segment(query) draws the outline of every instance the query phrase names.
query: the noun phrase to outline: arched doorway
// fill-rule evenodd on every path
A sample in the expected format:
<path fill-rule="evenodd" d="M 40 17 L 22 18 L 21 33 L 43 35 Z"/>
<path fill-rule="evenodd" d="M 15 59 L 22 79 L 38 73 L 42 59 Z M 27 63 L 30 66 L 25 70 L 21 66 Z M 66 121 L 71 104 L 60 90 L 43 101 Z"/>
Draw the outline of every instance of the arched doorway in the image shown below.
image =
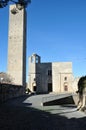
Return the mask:
<path fill-rule="evenodd" d="M 64 83 L 64 91 L 68 91 L 68 83 Z"/>
<path fill-rule="evenodd" d="M 37 88 L 36 86 L 33 86 L 33 91 L 36 92 Z"/>
<path fill-rule="evenodd" d="M 36 82 L 33 82 L 32 85 L 32 91 L 35 92 L 36 92 L 37 89 Z"/>

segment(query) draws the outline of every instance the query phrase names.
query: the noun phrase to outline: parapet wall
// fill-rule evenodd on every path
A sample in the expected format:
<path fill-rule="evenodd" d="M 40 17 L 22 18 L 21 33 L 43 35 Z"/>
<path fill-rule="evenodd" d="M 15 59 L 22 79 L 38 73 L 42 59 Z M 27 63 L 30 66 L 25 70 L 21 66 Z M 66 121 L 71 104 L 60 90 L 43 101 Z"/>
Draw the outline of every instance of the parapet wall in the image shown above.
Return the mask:
<path fill-rule="evenodd" d="M 18 97 L 24 95 L 25 90 L 23 86 L 14 85 L 10 84 L 3 83 L 2 85 L 0 82 L 0 103 L 1 103 L 8 100 L 12 98 Z"/>

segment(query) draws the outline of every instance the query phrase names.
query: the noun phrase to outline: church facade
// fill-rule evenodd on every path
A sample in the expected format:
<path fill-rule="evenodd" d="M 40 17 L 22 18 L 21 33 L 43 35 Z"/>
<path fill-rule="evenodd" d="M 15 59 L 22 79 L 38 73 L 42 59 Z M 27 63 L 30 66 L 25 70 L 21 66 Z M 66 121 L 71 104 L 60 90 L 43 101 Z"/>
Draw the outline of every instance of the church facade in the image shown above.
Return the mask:
<path fill-rule="evenodd" d="M 62 93 L 67 92 L 65 93 L 73 92 L 72 83 L 73 79 L 72 66 L 72 62 L 49 62 L 41 63 L 41 57 L 39 55 L 35 54 L 34 54 L 29 57 L 29 75 L 28 73 L 29 78 L 28 83 L 28 87 L 31 92 L 42 93 L 48 93 L 53 92 L 58 93 Z"/>

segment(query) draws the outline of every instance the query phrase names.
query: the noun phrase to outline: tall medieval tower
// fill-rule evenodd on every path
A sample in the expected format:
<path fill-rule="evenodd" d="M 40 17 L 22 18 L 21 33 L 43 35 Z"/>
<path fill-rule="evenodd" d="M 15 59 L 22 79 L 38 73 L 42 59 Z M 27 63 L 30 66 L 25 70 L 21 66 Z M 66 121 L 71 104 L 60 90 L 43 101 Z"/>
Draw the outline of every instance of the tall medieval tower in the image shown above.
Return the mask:
<path fill-rule="evenodd" d="M 10 5 L 9 14 L 9 29 L 8 46 L 8 73 L 12 78 L 13 83 L 18 85 L 22 85 L 25 86 L 26 82 L 26 11 L 24 7 L 19 5 L 13 4 L 15 5 Z"/>

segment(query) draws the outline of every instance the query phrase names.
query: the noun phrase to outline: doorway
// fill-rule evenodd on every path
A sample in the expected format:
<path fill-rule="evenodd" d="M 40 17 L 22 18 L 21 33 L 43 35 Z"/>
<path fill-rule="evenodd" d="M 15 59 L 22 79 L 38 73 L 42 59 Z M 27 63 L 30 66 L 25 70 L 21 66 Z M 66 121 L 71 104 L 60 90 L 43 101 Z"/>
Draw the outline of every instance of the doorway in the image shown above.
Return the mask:
<path fill-rule="evenodd" d="M 33 91 L 36 92 L 37 87 L 35 86 L 33 86 Z"/>
<path fill-rule="evenodd" d="M 48 83 L 48 92 L 52 92 L 52 83 Z"/>

